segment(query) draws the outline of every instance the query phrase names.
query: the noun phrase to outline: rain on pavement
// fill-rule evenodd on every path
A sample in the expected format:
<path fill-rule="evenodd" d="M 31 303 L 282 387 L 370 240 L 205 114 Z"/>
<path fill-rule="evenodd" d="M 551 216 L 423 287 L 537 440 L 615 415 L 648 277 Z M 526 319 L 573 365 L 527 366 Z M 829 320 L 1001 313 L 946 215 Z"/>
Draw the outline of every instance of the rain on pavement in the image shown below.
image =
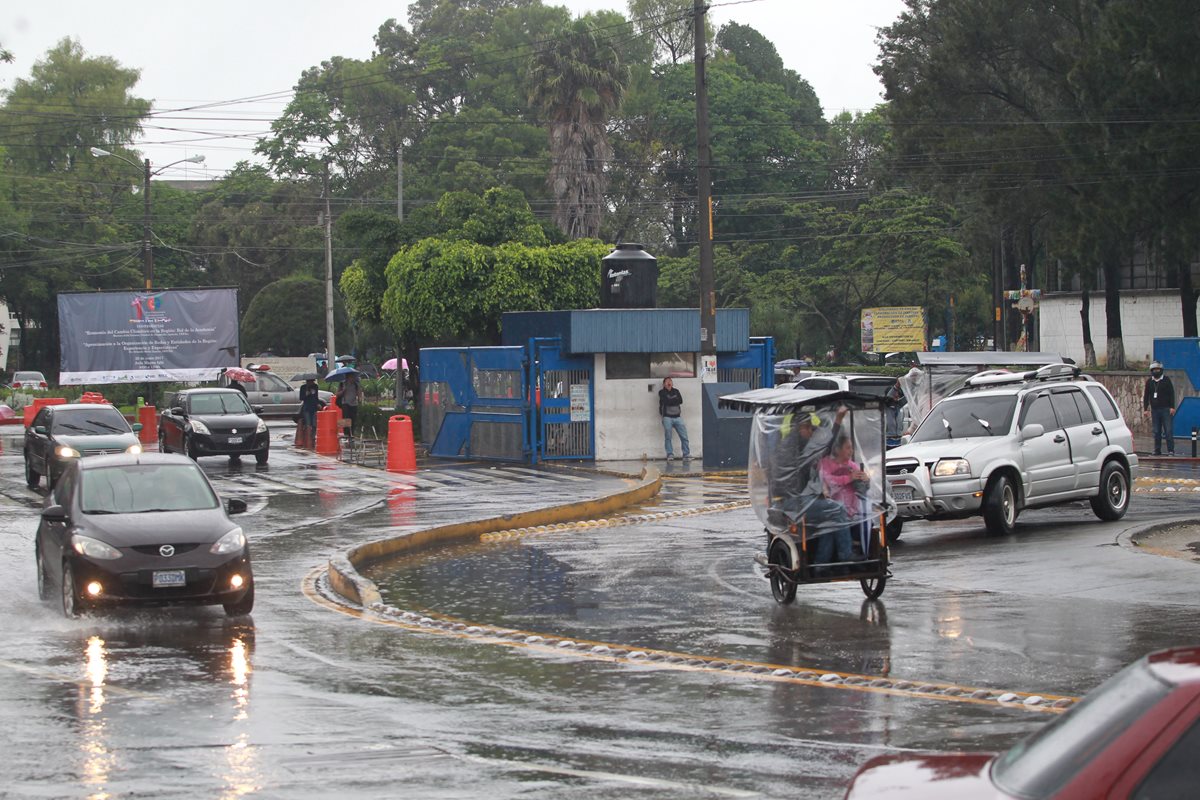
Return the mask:
<path fill-rule="evenodd" d="M 979 521 L 909 524 L 893 551 L 894 577 L 880 601 L 867 603 L 855 582 L 802 588 L 795 606 L 777 606 L 753 557 L 764 541 L 736 477 L 668 475 L 661 497 L 627 513 L 627 524 L 584 526 L 428 552 L 369 570 L 390 606 L 465 623 L 444 631 L 405 625 L 402 618 L 341 609 L 322 590 L 321 569 L 329 557 L 351 545 L 445 522 L 525 510 L 626 489 L 632 481 L 597 471 L 488 465 L 430 465 L 413 476 L 393 475 L 290 449 L 290 426 L 276 424 L 269 466 L 200 460 L 222 496 L 247 499 L 251 511 L 237 518 L 251 540 L 258 598 L 252 619 L 228 621 L 217 608 L 111 611 L 69 620 L 36 598 L 32 545 L 42 494 L 24 487 L 18 429 L 0 430 L 1 599 L 9 610 L 0 674 L 6 758 L 0 769 L 5 794 L 20 797 L 273 797 L 553 797 L 580 790 L 594 797 L 838 797 L 857 766 L 875 754 L 915 748 L 1001 748 L 1057 713 L 1046 706 L 973 702 L 962 693 L 937 698 L 879 690 L 872 681 L 919 688 L 945 684 L 1043 696 L 1078 696 L 1150 649 L 1200 640 L 1193 563 L 1135 552 L 1124 534 L 1140 524 L 1194 516 L 1200 476 L 1190 465 L 1147 465 L 1125 521 L 1099 524 L 1085 504 L 1023 513 L 1015 536 L 986 539 Z M 530 640 L 592 642 L 605 653 L 668 653 L 643 662 L 526 644 Z M 530 633 L 507 641 L 461 633 L 481 625 Z M 849 678 L 830 683 L 804 679 L 805 669 Z"/>

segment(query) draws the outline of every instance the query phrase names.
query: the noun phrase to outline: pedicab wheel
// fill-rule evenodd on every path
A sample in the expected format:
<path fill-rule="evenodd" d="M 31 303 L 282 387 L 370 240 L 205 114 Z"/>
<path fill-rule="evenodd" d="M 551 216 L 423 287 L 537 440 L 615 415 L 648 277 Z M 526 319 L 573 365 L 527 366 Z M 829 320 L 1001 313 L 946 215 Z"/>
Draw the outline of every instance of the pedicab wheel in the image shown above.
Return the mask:
<path fill-rule="evenodd" d="M 887 578 L 885 574 L 877 577 L 865 578 L 860 578 L 860 585 L 867 599 L 874 600 L 881 596 L 886 586 Z"/>
<path fill-rule="evenodd" d="M 785 605 L 790 604 L 794 601 L 797 589 L 797 583 L 791 578 L 796 568 L 793 562 L 791 551 L 782 540 L 777 540 L 771 544 L 768 561 L 771 566 L 770 579 L 772 594 L 777 602 Z"/>

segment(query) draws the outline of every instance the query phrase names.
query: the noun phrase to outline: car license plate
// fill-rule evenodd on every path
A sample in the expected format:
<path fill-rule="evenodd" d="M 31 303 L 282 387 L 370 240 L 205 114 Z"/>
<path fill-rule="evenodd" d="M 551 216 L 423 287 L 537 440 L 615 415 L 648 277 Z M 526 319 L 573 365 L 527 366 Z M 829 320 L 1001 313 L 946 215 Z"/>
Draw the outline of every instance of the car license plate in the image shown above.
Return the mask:
<path fill-rule="evenodd" d="M 243 436 L 230 436 L 227 440 L 229 444 L 239 444 L 243 443 Z"/>
<path fill-rule="evenodd" d="M 913 491 L 911 487 L 904 486 L 906 487 L 892 487 L 891 492 L 893 499 L 897 502 L 911 502 L 913 499 Z"/>
<path fill-rule="evenodd" d="M 183 570 L 170 570 L 168 571 L 154 571 L 152 577 L 152 585 L 156 588 L 183 586 L 186 584 L 185 573 Z"/>

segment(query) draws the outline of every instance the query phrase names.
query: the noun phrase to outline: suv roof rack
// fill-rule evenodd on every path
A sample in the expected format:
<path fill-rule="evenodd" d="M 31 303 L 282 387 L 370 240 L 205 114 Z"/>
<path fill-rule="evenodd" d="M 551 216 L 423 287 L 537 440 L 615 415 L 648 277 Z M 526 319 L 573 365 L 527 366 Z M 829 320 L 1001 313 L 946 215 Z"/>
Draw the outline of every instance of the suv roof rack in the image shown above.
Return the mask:
<path fill-rule="evenodd" d="M 997 388 L 1002 386 L 1054 380 L 1092 380 L 1088 376 L 1082 375 L 1082 371 L 1077 365 L 1060 363 L 1046 365 L 1034 370 L 1019 372 L 1012 372 L 993 370 L 978 374 L 967 379 L 963 387 L 953 394 L 974 390 Z"/>

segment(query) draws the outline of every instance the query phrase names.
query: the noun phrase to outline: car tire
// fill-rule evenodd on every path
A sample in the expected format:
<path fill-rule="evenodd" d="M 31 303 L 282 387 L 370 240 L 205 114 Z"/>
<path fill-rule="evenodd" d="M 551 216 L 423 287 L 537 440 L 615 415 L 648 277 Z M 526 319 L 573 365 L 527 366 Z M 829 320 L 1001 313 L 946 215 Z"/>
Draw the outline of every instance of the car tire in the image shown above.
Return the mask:
<path fill-rule="evenodd" d="M 894 544 L 901 538 L 904 522 L 903 518 L 897 517 L 892 520 L 887 522 L 885 527 L 886 541 L 888 545 Z"/>
<path fill-rule="evenodd" d="M 227 616 L 233 617 L 244 616 L 248 615 L 252 612 L 254 604 L 254 585 L 252 581 L 250 586 L 240 600 L 232 603 L 226 603 L 222 605 Z"/>
<path fill-rule="evenodd" d="M 995 536 L 1011 535 L 1015 529 L 1015 524 L 1018 512 L 1016 490 L 1011 479 L 1005 475 L 994 476 L 989 483 L 984 495 L 983 514 L 988 534 Z"/>
<path fill-rule="evenodd" d="M 1123 467 L 1116 461 L 1107 461 L 1101 472 L 1098 494 L 1090 498 L 1091 509 L 1100 520 L 1115 521 L 1121 519 L 1128 509 L 1130 500 L 1130 484 L 1128 475 Z"/>
<path fill-rule="evenodd" d="M 242 457 L 238 454 L 230 454 L 229 457 L 229 461 L 231 465 L 240 463 Z"/>
<path fill-rule="evenodd" d="M 257 465 L 264 465 L 268 463 L 269 457 L 269 449 L 265 449 L 255 453 L 255 457 Z"/>
<path fill-rule="evenodd" d="M 35 470 L 32 467 L 28 453 L 25 453 L 25 479 L 28 487 L 32 489 L 37 488 L 40 482 L 41 475 Z"/>
<path fill-rule="evenodd" d="M 37 572 L 37 588 L 39 600 L 45 602 L 51 599 L 51 591 L 47 579 L 44 561 L 40 545 L 35 545 L 35 560 Z"/>
<path fill-rule="evenodd" d="M 185 454 L 194 461 L 197 461 L 199 456 L 195 445 L 190 435 L 186 435 L 183 444 Z"/>
<path fill-rule="evenodd" d="M 64 559 L 61 575 L 61 593 L 63 615 L 68 618 L 77 618 L 80 613 L 80 602 L 75 588 L 73 570 L 69 561 Z"/>

